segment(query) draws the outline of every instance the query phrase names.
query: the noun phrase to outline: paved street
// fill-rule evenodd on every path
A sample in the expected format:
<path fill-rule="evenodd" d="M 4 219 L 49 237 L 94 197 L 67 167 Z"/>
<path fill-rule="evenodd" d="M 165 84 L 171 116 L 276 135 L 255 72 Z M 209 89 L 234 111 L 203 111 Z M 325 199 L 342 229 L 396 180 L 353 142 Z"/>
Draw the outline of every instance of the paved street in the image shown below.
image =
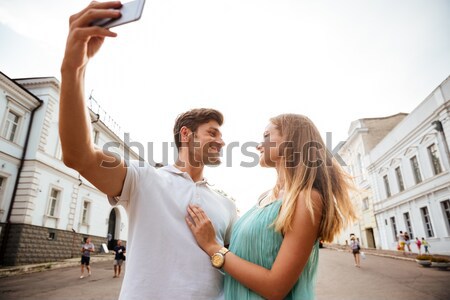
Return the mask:
<path fill-rule="evenodd" d="M 317 290 L 317 300 L 362 299 L 367 300 L 374 299 L 442 300 L 447 299 L 450 294 L 450 270 L 444 271 L 433 268 L 426 268 L 420 267 L 414 262 L 376 256 L 367 255 L 367 259 L 362 261 L 362 268 L 354 267 L 352 255 L 348 252 L 338 251 L 321 248 Z M 94 262 L 92 277 L 79 279 L 79 267 L 69 267 L 36 273 L 0 278 L 0 299 L 5 300 L 30 299 L 46 299 L 50 300 L 63 299 L 78 299 L 83 300 L 96 299 L 100 300 L 117 299 L 122 279 L 113 279 L 112 261 Z"/>
<path fill-rule="evenodd" d="M 80 267 L 70 267 L 52 270 L 36 273 L 26 274 L 2 278 L 0 278 L 0 299 L 5 300 L 42 300 L 80 299 L 85 300 L 102 300 L 117 299 L 122 281 L 122 278 L 113 278 L 114 273 L 113 270 L 112 261 L 97 262 L 92 264 L 92 276 L 80 279 Z"/>
<path fill-rule="evenodd" d="M 317 289 L 317 300 L 331 299 L 336 300 L 344 299 L 349 300 L 357 299 L 372 300 L 394 299 L 411 300 L 435 300 L 439 299 L 444 300 L 449 299 L 450 291 L 450 270 L 444 271 L 434 268 L 425 268 L 412 261 L 407 261 L 370 255 L 366 255 L 366 259 L 361 261 L 361 268 L 354 267 L 353 255 L 349 252 L 321 249 Z"/>

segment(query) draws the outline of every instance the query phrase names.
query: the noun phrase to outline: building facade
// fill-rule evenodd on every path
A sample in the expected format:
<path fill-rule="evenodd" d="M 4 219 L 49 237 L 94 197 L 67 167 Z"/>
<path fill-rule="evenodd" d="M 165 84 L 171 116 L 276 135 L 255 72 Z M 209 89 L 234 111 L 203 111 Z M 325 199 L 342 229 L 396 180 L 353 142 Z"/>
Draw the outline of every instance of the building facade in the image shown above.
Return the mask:
<path fill-rule="evenodd" d="M 379 228 L 381 248 L 393 250 L 397 248 L 397 238 L 399 231 L 408 232 L 413 239 L 424 237 L 429 243 L 431 253 L 450 254 L 450 156 L 449 152 L 450 124 L 450 76 L 443 82 L 417 107 L 377 144 L 369 154 L 368 175 L 373 191 L 375 220 Z M 418 252 L 416 246 L 412 245 L 411 250 Z"/>
<path fill-rule="evenodd" d="M 352 176 L 356 190 L 351 193 L 351 198 L 357 213 L 358 219 L 351 226 L 347 228 L 335 239 L 334 243 L 343 244 L 349 240 L 350 234 L 354 234 L 359 237 L 362 246 L 372 248 L 380 248 L 380 238 L 377 223 L 374 216 L 373 193 L 366 166 L 369 166 L 369 154 L 376 144 L 386 136 L 407 114 L 400 113 L 392 116 L 379 118 L 366 118 L 353 121 L 350 126 L 347 139 L 338 152 L 339 155 L 346 164 L 344 167 L 348 173 Z"/>
<path fill-rule="evenodd" d="M 125 210 L 121 207 L 111 207 L 108 202 L 106 196 L 93 186 L 76 171 L 65 166 L 63 162 L 58 132 L 59 88 L 59 81 L 52 77 L 39 78 L 11 79 L 0 72 L 0 219 L 1 265 L 13 265 L 44 262 L 73 257 L 79 255 L 80 244 L 90 235 L 99 251 L 102 243 L 107 243 L 110 235 L 109 248 L 118 239 L 127 240 L 128 220 Z M 121 133 L 114 122 L 97 104 L 92 97 L 88 102 L 92 125 L 93 140 L 98 147 L 102 147 L 106 143 L 114 142 L 117 147 L 112 149 L 122 155 L 126 152 L 131 159 L 140 159 L 119 137 Z"/>

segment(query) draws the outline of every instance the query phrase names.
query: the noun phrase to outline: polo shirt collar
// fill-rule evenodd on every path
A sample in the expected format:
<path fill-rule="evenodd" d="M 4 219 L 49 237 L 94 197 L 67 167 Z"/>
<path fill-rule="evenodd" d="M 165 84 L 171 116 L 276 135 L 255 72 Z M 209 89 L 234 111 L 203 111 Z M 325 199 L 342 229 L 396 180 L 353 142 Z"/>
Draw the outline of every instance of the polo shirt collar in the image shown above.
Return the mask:
<path fill-rule="evenodd" d="M 180 170 L 173 165 L 168 165 L 161 168 L 161 169 L 173 174 L 180 175 L 189 180 L 193 181 L 190 175 L 186 172 L 184 172 Z M 202 178 L 204 179 L 196 182 L 194 183 L 198 184 L 209 184 L 206 178 Z"/>

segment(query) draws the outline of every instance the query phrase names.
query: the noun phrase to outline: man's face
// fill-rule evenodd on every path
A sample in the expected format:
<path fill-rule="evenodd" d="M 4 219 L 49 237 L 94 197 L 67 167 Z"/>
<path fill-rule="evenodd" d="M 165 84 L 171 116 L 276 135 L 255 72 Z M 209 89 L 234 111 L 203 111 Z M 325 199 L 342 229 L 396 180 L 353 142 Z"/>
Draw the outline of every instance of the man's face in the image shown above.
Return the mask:
<path fill-rule="evenodd" d="M 197 167 L 203 165 L 217 165 L 221 163 L 220 157 L 221 153 L 220 154 L 221 149 L 225 144 L 222 139 L 222 135 L 219 124 L 216 121 L 212 120 L 207 123 L 202 124 L 198 127 L 196 132 L 189 134 L 189 163 L 193 166 Z"/>

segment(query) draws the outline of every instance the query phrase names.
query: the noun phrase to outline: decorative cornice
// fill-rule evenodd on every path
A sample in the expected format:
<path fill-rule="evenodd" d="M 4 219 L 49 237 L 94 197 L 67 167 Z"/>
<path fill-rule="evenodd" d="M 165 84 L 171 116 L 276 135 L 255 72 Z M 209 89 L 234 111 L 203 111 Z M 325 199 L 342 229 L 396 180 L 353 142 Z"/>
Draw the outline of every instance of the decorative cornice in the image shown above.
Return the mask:
<path fill-rule="evenodd" d="M 13 98 L 11 99 L 16 99 L 29 109 L 31 110 L 40 105 L 43 101 L 34 95 L 22 86 L 2 73 L 0 71 L 0 84 L 4 86 L 3 93 L 5 93 L 6 97 Z M 16 98 L 20 98 L 21 102 L 20 100 Z"/>

